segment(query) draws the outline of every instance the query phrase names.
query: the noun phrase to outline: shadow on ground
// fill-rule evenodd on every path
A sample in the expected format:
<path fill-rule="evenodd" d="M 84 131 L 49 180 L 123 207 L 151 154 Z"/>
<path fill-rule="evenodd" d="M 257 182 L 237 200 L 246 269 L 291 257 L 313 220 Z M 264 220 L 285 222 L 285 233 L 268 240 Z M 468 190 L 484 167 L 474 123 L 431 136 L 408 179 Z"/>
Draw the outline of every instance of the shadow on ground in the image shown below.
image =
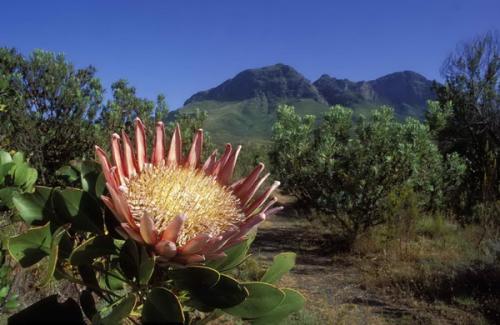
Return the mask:
<path fill-rule="evenodd" d="M 413 298 L 387 295 L 386 293 L 369 291 L 363 283 L 364 276 L 359 258 L 351 256 L 342 242 L 335 243 L 328 235 L 322 234 L 299 220 L 279 215 L 260 227 L 252 248 L 252 253 L 264 264 L 271 264 L 273 256 L 281 252 L 290 251 L 297 253 L 296 266 L 289 275 L 285 276 L 280 284 L 297 289 L 307 297 L 307 309 L 315 313 L 319 313 L 323 323 L 368 324 L 460 324 L 469 323 L 468 316 L 460 311 L 456 318 L 451 319 L 447 316 L 440 315 L 432 305 L 425 302 L 416 303 Z"/>

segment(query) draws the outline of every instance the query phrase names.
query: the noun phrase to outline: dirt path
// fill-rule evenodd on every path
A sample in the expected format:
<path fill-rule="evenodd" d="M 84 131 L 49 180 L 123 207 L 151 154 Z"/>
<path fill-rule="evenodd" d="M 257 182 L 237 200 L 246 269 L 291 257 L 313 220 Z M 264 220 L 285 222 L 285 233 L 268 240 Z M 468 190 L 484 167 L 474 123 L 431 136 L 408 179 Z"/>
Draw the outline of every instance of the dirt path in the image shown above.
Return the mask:
<path fill-rule="evenodd" d="M 349 255 L 329 252 L 322 248 L 324 241 L 321 234 L 308 227 L 306 223 L 282 216 L 277 216 L 260 227 L 257 237 L 253 245 L 253 252 L 263 263 L 271 263 L 273 256 L 281 252 L 290 251 L 297 253 L 296 266 L 291 273 L 282 279 L 281 285 L 297 289 L 305 295 L 308 301 L 306 309 L 318 319 L 304 320 L 304 323 L 325 324 L 335 323 L 340 324 L 441 324 L 465 323 L 450 319 L 436 313 L 433 307 L 424 303 L 415 303 L 414 299 L 402 297 L 393 297 L 367 290 L 363 284 L 363 272 L 358 265 L 356 258 Z"/>

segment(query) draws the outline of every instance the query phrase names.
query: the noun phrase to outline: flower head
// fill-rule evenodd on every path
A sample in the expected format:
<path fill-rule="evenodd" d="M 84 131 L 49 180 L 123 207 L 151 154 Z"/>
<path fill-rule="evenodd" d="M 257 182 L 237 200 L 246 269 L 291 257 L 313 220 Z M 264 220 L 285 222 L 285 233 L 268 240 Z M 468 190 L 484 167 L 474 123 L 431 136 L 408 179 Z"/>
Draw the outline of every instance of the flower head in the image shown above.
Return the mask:
<path fill-rule="evenodd" d="M 269 216 L 279 211 L 283 207 L 273 207 L 277 200 L 269 197 L 280 184 L 276 182 L 261 194 L 256 193 L 270 174 L 261 177 L 265 165 L 260 164 L 246 177 L 233 183 L 231 181 L 241 147 L 233 148 L 230 144 L 226 145 L 224 153 L 218 159 L 216 150 L 202 165 L 201 160 L 203 133 L 201 129 L 196 132 L 188 156 L 183 156 L 180 130 L 178 124 L 172 135 L 168 150 L 165 146 L 164 126 L 162 122 L 157 123 L 151 158 L 147 157 L 145 127 L 139 118 L 135 120 L 135 147 L 124 131 L 121 137 L 117 134 L 113 134 L 111 139 L 112 163 L 108 160 L 106 153 L 96 145 L 96 153 L 103 169 L 109 196 L 102 196 L 103 201 L 119 221 L 123 235 L 150 247 L 159 256 L 161 261 L 185 264 L 198 263 L 223 257 L 226 249 L 242 241 L 248 232 Z"/>

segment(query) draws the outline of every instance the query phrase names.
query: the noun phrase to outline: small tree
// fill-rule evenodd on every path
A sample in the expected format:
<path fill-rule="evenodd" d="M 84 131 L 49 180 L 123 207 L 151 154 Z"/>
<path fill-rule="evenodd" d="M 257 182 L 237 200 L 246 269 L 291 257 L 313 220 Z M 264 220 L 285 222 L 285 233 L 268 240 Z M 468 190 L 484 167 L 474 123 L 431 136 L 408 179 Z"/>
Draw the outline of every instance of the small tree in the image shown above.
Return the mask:
<path fill-rule="evenodd" d="M 111 88 L 112 92 L 112 97 L 103 108 L 99 123 L 102 133 L 101 140 L 101 144 L 106 147 L 109 142 L 108 137 L 110 133 L 123 128 L 126 132 L 131 133 L 134 119 L 138 117 L 148 125 L 153 125 L 154 122 L 161 121 L 165 122 L 169 110 L 164 94 L 157 95 L 156 103 L 152 100 L 138 97 L 136 93 L 136 88 L 130 85 L 127 80 L 121 79 L 112 84 Z"/>
<path fill-rule="evenodd" d="M 68 161 L 68 157 L 90 155 L 96 138 L 94 124 L 102 99 L 103 89 L 100 82 L 95 76 L 96 69 L 91 66 L 81 69 L 77 69 L 65 59 L 64 55 L 37 50 L 25 59 L 13 49 L 1 48 L 0 53 L 0 101 L 1 105 L 0 116 L 1 125 L 0 138 L 5 146 L 30 153 L 30 161 L 40 171 L 42 183 L 50 183 L 53 172 Z"/>
<path fill-rule="evenodd" d="M 280 106 L 277 112 L 277 121 L 273 127 L 273 142 L 270 154 L 271 168 L 273 168 L 273 172 L 282 183 L 281 187 L 287 190 L 291 194 L 302 199 L 303 203 L 309 206 L 314 205 L 314 194 L 310 192 L 312 188 L 306 185 L 311 181 L 309 178 L 312 174 L 311 167 L 309 154 L 311 150 L 311 141 L 315 117 L 308 115 L 302 118 L 296 114 L 293 107 L 289 106 Z"/>
<path fill-rule="evenodd" d="M 490 32 L 471 41 L 460 45 L 455 52 L 450 55 L 443 65 L 442 72 L 445 79 L 445 85 L 436 86 L 437 95 L 441 108 L 436 107 L 428 113 L 428 121 L 439 142 L 439 146 L 445 154 L 456 152 L 466 159 L 469 167 L 466 176 L 466 207 L 469 212 L 477 202 L 494 201 L 500 198 L 500 166 L 498 162 L 500 154 L 500 81 L 499 77 L 500 67 L 500 41 L 497 33 Z"/>

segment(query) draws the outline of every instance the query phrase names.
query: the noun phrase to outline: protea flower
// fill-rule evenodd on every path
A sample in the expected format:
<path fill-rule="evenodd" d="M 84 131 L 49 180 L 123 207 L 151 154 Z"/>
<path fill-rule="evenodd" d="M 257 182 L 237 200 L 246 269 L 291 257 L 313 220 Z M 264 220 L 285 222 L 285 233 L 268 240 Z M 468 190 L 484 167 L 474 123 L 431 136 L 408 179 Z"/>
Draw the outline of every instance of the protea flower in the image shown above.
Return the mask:
<path fill-rule="evenodd" d="M 205 261 L 224 257 L 226 249 L 244 240 L 246 234 L 269 216 L 279 211 L 283 207 L 273 207 L 277 201 L 276 198 L 269 199 L 272 192 L 280 185 L 276 182 L 261 194 L 255 194 L 270 174 L 260 177 L 265 167 L 261 162 L 247 177 L 233 183 L 231 180 L 241 146 L 234 150 L 230 144 L 226 144 L 225 151 L 218 160 L 216 150 L 202 165 L 200 161 L 203 142 L 203 133 L 201 129 L 196 132 L 188 155 L 183 157 L 181 135 L 178 124 L 173 132 L 168 151 L 165 147 L 164 126 L 162 122 L 157 123 L 151 159 L 147 158 L 145 129 L 141 119 L 135 119 L 135 151 L 127 134 L 122 131 L 122 137 L 114 133 L 111 142 L 113 164 L 111 164 L 103 150 L 96 145 L 96 154 L 102 166 L 109 195 L 100 197 L 121 224 L 122 233 L 139 243 L 147 246 L 158 255 L 161 262 L 185 264 L 200 263 Z"/>

